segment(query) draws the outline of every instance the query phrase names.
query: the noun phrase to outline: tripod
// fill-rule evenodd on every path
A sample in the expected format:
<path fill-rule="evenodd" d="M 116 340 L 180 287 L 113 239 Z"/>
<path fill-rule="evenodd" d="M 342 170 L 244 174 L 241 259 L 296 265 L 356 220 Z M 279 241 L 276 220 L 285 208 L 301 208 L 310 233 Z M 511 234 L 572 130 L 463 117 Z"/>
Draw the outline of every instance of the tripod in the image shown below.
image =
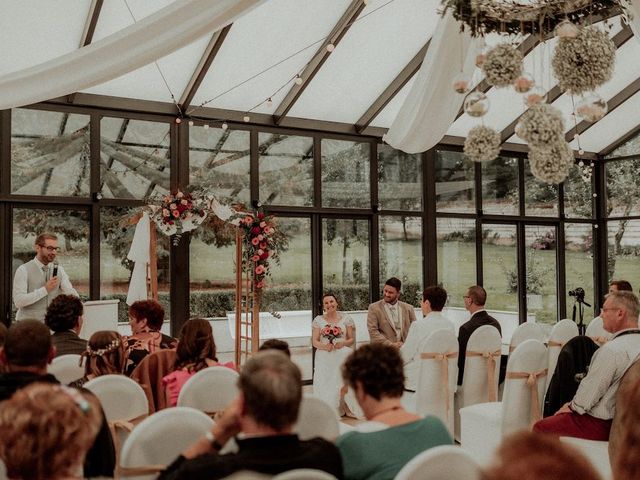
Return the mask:
<path fill-rule="evenodd" d="M 586 326 L 584 324 L 584 306 L 591 307 L 591 305 L 585 302 L 581 298 L 576 298 L 573 305 L 572 318 L 573 322 L 577 324 L 579 332 L 579 335 L 585 335 L 586 330 Z M 576 312 L 578 313 L 579 322 L 576 322 Z"/>

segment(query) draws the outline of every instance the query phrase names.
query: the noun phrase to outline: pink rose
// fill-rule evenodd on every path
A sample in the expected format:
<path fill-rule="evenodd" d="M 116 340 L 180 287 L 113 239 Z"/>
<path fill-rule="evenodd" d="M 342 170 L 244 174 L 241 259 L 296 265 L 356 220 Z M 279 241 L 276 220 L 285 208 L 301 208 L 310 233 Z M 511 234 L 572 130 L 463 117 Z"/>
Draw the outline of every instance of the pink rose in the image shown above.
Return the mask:
<path fill-rule="evenodd" d="M 166 208 L 162 210 L 162 212 L 164 217 L 169 217 L 170 215 L 170 211 Z"/>
<path fill-rule="evenodd" d="M 260 249 L 264 250 L 265 249 L 266 249 L 268 245 L 267 244 L 266 242 L 261 242 L 259 245 Z"/>
<path fill-rule="evenodd" d="M 176 198 L 181 199 L 179 198 L 183 198 L 184 194 L 180 191 L 178 191 L 176 195 Z"/>
<path fill-rule="evenodd" d="M 257 289 L 261 289 L 264 288 L 265 284 L 265 282 L 261 280 L 257 282 L 256 285 L 255 285 Z"/>
<path fill-rule="evenodd" d="M 263 235 L 259 235 L 257 236 L 258 240 L 262 241 L 264 238 L 264 236 Z"/>
<path fill-rule="evenodd" d="M 186 199 L 182 199 L 181 202 L 182 205 L 188 205 L 188 201 Z"/>
<path fill-rule="evenodd" d="M 260 275 L 264 273 L 265 271 L 265 267 L 262 265 L 258 265 L 255 269 L 255 273 L 258 275 Z"/>
<path fill-rule="evenodd" d="M 253 223 L 253 218 L 250 216 L 246 216 L 244 219 L 244 223 L 248 225 L 251 225 L 249 224 Z"/>
<path fill-rule="evenodd" d="M 177 210 L 173 210 L 173 216 L 176 218 L 180 216 L 180 212 Z"/>
<path fill-rule="evenodd" d="M 263 252 L 263 250 L 262 249 L 258 249 L 256 252 L 257 255 L 261 255 Z"/>
<path fill-rule="evenodd" d="M 253 255 L 251 259 L 254 263 L 255 262 L 259 261 L 261 257 L 259 256 L 261 255 L 255 254 L 257 255 Z"/>
<path fill-rule="evenodd" d="M 257 238 L 253 238 L 251 241 L 252 245 L 257 246 L 259 242 Z"/>
<path fill-rule="evenodd" d="M 261 221 L 259 225 L 261 228 L 265 228 L 267 226 L 266 222 L 262 221 L 262 223 Z"/>

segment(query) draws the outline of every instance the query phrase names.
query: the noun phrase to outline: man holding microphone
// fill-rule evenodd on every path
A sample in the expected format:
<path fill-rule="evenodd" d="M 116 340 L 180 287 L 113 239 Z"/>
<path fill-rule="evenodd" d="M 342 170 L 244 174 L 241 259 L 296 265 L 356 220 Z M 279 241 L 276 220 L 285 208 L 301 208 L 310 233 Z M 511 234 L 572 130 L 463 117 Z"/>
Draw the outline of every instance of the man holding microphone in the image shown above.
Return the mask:
<path fill-rule="evenodd" d="M 44 321 L 45 314 L 49 304 L 57 295 L 64 294 L 78 296 L 77 292 L 70 283 L 68 276 L 62 267 L 57 264 L 56 257 L 59 250 L 57 236 L 49 233 L 45 233 L 38 235 L 35 241 L 36 257 L 30 261 L 18 267 L 15 274 L 13 284 L 13 300 L 17 309 L 16 320 L 29 319 Z"/>

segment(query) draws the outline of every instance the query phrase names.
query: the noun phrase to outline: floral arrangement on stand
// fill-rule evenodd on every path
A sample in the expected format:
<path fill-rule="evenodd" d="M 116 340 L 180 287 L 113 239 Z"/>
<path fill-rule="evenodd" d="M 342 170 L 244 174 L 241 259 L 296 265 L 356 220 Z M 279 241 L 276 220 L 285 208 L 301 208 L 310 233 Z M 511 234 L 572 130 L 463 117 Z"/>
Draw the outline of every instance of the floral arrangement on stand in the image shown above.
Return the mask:
<path fill-rule="evenodd" d="M 275 218 L 261 210 L 250 212 L 239 212 L 230 218 L 233 223 L 237 223 L 244 233 L 243 264 L 243 270 L 251 272 L 254 282 L 253 286 L 258 292 L 266 286 L 266 278 L 271 274 L 270 267 L 273 262 L 279 263 L 279 253 L 288 247 L 288 237 L 276 228 Z"/>
<path fill-rule="evenodd" d="M 148 200 L 148 209 L 151 220 L 154 221 L 160 232 L 168 236 L 174 236 L 173 241 L 174 245 L 178 244 L 182 234 L 196 229 L 206 218 L 209 212 L 209 203 L 207 198 L 195 196 L 190 192 L 183 192 L 179 190 L 174 194 L 165 195 L 160 201 L 158 205 L 153 199 Z"/>

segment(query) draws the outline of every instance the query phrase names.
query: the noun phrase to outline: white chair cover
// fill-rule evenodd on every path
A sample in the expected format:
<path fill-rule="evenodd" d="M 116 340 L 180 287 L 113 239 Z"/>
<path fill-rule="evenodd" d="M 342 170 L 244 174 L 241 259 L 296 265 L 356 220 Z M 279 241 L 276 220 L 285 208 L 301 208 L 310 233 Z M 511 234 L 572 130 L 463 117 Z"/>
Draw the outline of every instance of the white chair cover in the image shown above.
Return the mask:
<path fill-rule="evenodd" d="M 604 329 L 602 317 L 598 316 L 593 319 L 588 325 L 585 332 L 585 335 L 591 338 L 600 346 L 601 346 L 609 340 L 610 340 L 613 334 L 612 334 Z"/>
<path fill-rule="evenodd" d="M 143 416 L 148 415 L 149 409 L 147 398 L 141 386 L 133 380 L 123 375 L 103 375 L 88 381 L 84 386 L 98 397 L 101 403 L 108 422 L 131 420 Z"/>
<path fill-rule="evenodd" d="M 68 384 L 83 377 L 84 375 L 84 367 L 80 367 L 80 362 L 81 356 L 77 354 L 69 354 L 56 357 L 51 361 L 53 362 L 48 367 L 47 371 L 58 379 L 63 384 Z"/>
<path fill-rule="evenodd" d="M 284 472 L 273 477 L 273 480 L 336 480 L 336 477 L 328 473 L 321 470 L 311 469 L 297 469 Z"/>
<path fill-rule="evenodd" d="M 547 340 L 543 329 L 539 324 L 532 322 L 526 322 L 521 324 L 515 329 L 510 342 L 509 353 L 513 352 L 517 346 L 524 342 L 525 340 L 534 339 L 544 343 Z"/>
<path fill-rule="evenodd" d="M 158 472 L 165 467 L 190 445 L 212 428 L 214 421 L 204 413 L 195 409 L 187 407 L 176 407 L 159 411 L 143 420 L 132 432 L 123 445 L 120 461 L 122 477 L 144 480 L 156 478 Z"/>
<path fill-rule="evenodd" d="M 207 413 L 211 414 L 222 411 L 236 398 L 238 391 L 237 387 L 238 373 L 226 367 L 215 366 L 206 368 L 200 371 L 193 376 L 185 383 L 180 392 L 177 403 L 178 406 L 192 407 Z"/>
<path fill-rule="evenodd" d="M 609 442 L 603 441 L 588 440 L 574 437 L 560 437 L 561 441 L 571 445 L 580 451 L 584 456 L 590 460 L 593 465 L 600 474 L 604 480 L 610 480 L 612 477 L 612 472 L 608 450 Z"/>
<path fill-rule="evenodd" d="M 545 395 L 557 364 L 559 354 L 563 346 L 571 339 L 579 335 L 579 331 L 577 325 L 571 319 L 564 319 L 553 325 L 548 342 L 547 361 L 547 374 L 545 384 Z"/>
<path fill-rule="evenodd" d="M 446 445 L 432 448 L 425 451 L 415 457 L 404 466 L 398 473 L 394 480 L 439 480 L 443 479 L 452 480 L 478 480 L 480 477 L 480 468 L 470 455 L 469 455 L 461 448 L 456 446 Z"/>
<path fill-rule="evenodd" d="M 543 401 L 547 359 L 545 346 L 541 341 L 530 339 L 520 344 L 512 354 L 508 362 L 503 401 L 478 404 L 461 409 L 461 445 L 482 465 L 489 462 L 502 437 L 516 431 L 530 428 L 533 422 L 541 419 L 541 405 Z"/>
<path fill-rule="evenodd" d="M 297 421 L 292 430 L 299 435 L 301 440 L 307 440 L 316 437 L 320 437 L 330 441 L 334 441 L 340 433 L 339 420 L 335 409 L 321 399 L 310 395 L 305 395 L 302 400 Z"/>
<path fill-rule="evenodd" d="M 464 407 L 497 399 L 501 350 L 501 334 L 494 326 L 484 325 L 474 331 L 468 341 L 463 380 L 463 385 L 458 386 L 454 400 L 455 418 L 455 437 L 459 440 L 459 410 Z M 491 385 L 489 385 L 489 377 L 491 372 Z M 493 368 L 493 372 L 489 371 L 489 365 Z M 474 352 L 481 352 L 480 355 Z"/>
<path fill-rule="evenodd" d="M 428 414 L 438 416 L 448 428 L 450 432 L 454 432 L 454 397 L 457 385 L 458 370 L 457 366 L 458 356 L 458 341 L 454 333 L 448 330 L 437 330 L 427 337 L 421 346 L 420 371 L 416 393 L 415 411 L 419 415 L 424 416 Z"/>

